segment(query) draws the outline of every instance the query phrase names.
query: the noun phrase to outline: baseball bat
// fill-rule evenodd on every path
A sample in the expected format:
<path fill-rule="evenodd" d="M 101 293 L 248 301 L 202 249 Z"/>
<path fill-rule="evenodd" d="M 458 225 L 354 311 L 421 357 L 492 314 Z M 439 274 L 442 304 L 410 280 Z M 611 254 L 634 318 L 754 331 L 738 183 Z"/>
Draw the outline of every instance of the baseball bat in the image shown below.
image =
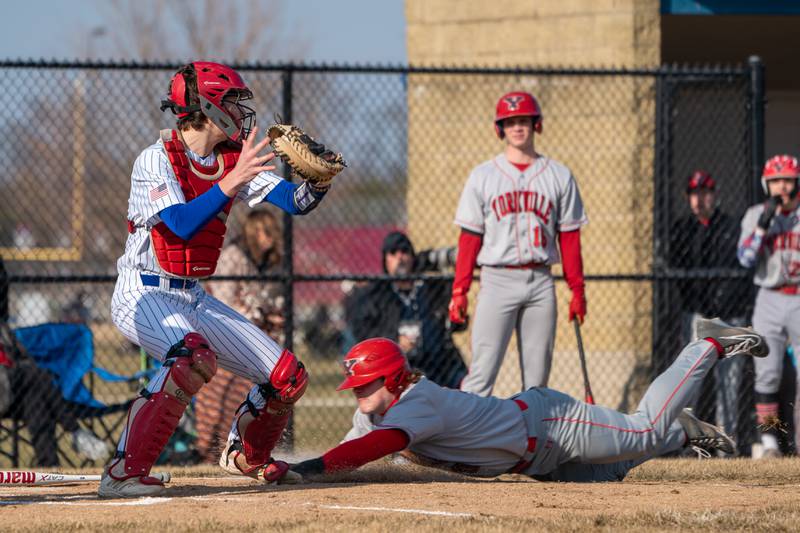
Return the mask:
<path fill-rule="evenodd" d="M 0 471 L 0 485 L 43 485 L 57 483 L 79 483 L 100 481 L 101 475 L 75 475 L 45 472 L 25 471 Z"/>
<path fill-rule="evenodd" d="M 586 362 L 585 352 L 583 345 L 579 322 L 577 318 L 573 319 L 578 349 L 584 384 L 585 392 L 585 402 L 594 406 L 595 403 L 590 384 Z"/>
<path fill-rule="evenodd" d="M 47 472 L 25 471 L 6 471 L 0 470 L 0 486 L 7 485 L 43 485 L 61 483 L 74 483 L 97 482 L 101 480 L 101 475 L 75 474 L 64 474 Z M 159 472 L 150 474 L 165 483 L 169 482 L 171 479 L 169 472 Z"/>

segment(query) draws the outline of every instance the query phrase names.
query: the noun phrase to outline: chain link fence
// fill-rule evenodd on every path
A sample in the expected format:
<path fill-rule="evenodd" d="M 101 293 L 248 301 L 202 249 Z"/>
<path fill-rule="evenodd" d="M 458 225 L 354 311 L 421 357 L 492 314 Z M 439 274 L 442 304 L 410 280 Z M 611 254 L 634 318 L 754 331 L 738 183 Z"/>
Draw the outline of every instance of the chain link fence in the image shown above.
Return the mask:
<path fill-rule="evenodd" d="M 502 93 L 521 87 L 536 94 L 544 110 L 544 134 L 536 139 L 538 150 L 568 165 L 577 177 L 590 221 L 583 236 L 589 310 L 584 335 L 592 384 L 598 403 L 633 410 L 648 380 L 673 359 L 687 339 L 685 325 L 694 312 L 749 321 L 753 285 L 726 248 L 712 265 L 676 230 L 681 219 L 690 217 L 685 180 L 698 167 L 712 173 L 717 183 L 716 205 L 735 225 L 747 206 L 759 199 L 754 175 L 763 160 L 763 91 L 760 87 L 761 66 L 755 63 L 748 68 L 663 68 L 645 71 L 397 68 L 242 65 L 238 67 L 257 96 L 255 104 L 262 127 L 277 113 L 343 152 L 349 165 L 317 211 L 296 219 L 271 211 L 280 223 L 281 262 L 248 275 L 218 276 L 219 281 L 271 287 L 282 340 L 308 365 L 313 381 L 296 408 L 289 443 L 299 452 L 322 451 L 346 434 L 355 404 L 350 394 L 334 392 L 340 378 L 339 359 L 365 330 L 352 320 L 363 305 L 357 296 L 372 287 L 375 298 L 391 297 L 391 282 L 422 282 L 430 314 L 423 335 L 437 339 L 411 358 L 430 374 L 447 373 L 469 360 L 469 332 L 453 331 L 446 319 L 457 229 L 452 223 L 456 201 L 470 169 L 503 149 L 492 135 L 493 105 Z M 0 251 L 9 274 L 10 325 L 16 328 L 63 322 L 87 324 L 93 336 L 94 365 L 130 376 L 148 369 L 147 357 L 127 342 L 110 322 L 109 309 L 116 273 L 115 262 L 125 247 L 127 202 L 132 161 L 172 120 L 157 110 L 170 78 L 179 65 L 0 63 L 5 89 L 0 96 L 0 123 L 6 141 L 1 149 Z M 752 369 L 743 362 L 718 379 L 720 391 L 741 390 L 732 415 L 716 406 L 715 391 L 703 393 L 703 414 L 735 430 L 745 452 L 752 441 Z M 551 385 L 582 398 L 582 386 L 575 339 L 565 317 L 569 295 L 563 281 L 558 283 L 559 319 Z M 417 268 L 400 277 L 386 276 L 383 262 L 384 238 L 394 230 L 408 233 L 418 254 Z M 95 399 L 110 406 L 134 398 L 143 380 L 108 381 L 89 374 L 83 380 Z M 0 438 L 1 463 L 30 464 L 37 460 L 32 450 L 18 440 L 28 430 L 10 431 L 8 411 Z M 513 394 L 521 385 L 513 339 L 495 390 L 498 395 Z M 163 460 L 197 460 L 192 451 L 198 431 L 188 418 L 180 442 L 173 441 Z M 228 242 L 246 242 L 242 229 L 248 211 L 238 206 L 231 212 Z M 92 460 L 72 449 L 63 435 L 61 461 L 84 463 Z M 120 429 L 111 424 L 103 438 L 113 445 Z M 97 430 L 98 418 L 91 418 L 87 427 Z"/>

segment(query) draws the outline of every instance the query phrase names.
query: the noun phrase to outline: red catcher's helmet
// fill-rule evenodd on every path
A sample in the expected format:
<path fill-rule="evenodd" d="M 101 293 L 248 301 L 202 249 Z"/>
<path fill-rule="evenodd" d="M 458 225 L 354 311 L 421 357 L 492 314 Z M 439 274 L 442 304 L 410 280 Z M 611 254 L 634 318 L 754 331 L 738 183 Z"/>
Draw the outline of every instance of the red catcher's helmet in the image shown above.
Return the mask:
<path fill-rule="evenodd" d="M 411 370 L 405 357 L 397 344 L 392 340 L 385 338 L 371 338 L 356 344 L 343 359 L 343 364 L 345 379 L 338 387 L 339 391 L 369 384 L 377 379 L 384 378 L 386 389 L 395 394 L 399 394 L 405 387 Z"/>
<path fill-rule="evenodd" d="M 501 121 L 507 118 L 518 116 L 528 116 L 533 117 L 534 130 L 538 133 L 542 133 L 542 115 L 540 106 L 534 96 L 529 93 L 517 91 L 504 94 L 498 101 L 496 107 L 496 112 L 494 121 L 496 134 L 500 139 L 504 138 Z"/>
<path fill-rule="evenodd" d="M 712 176 L 707 172 L 700 170 L 696 170 L 688 179 L 686 192 L 689 193 L 695 190 L 706 188 L 704 189 L 714 190 L 716 183 Z"/>
<path fill-rule="evenodd" d="M 770 179 L 789 178 L 798 179 L 800 176 L 800 165 L 795 157 L 788 155 L 776 155 L 769 159 L 766 163 L 763 170 L 761 182 L 764 192 L 769 196 L 769 191 L 767 183 Z"/>
<path fill-rule="evenodd" d="M 194 62 L 190 64 L 196 72 L 199 104 L 190 104 L 187 100 L 186 84 L 183 76 L 180 72 L 175 74 L 172 79 L 170 93 L 168 99 L 162 101 L 161 110 L 170 109 L 180 118 L 186 117 L 189 113 L 199 110 L 223 131 L 230 140 L 239 143 L 246 137 L 255 125 L 255 111 L 241 102 L 252 98 L 253 94 L 236 71 L 225 65 L 212 62 Z"/>

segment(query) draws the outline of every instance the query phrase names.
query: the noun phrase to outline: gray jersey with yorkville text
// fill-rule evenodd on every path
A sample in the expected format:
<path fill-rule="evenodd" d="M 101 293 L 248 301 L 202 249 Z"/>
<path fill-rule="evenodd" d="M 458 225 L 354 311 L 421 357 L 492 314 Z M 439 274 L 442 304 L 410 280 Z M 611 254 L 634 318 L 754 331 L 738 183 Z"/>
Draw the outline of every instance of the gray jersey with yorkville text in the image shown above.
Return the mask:
<path fill-rule="evenodd" d="M 754 283 L 759 286 L 767 288 L 776 288 L 786 285 L 795 285 L 800 284 L 800 206 L 787 214 L 779 211 L 772 220 L 767 232 L 762 239 L 758 251 L 758 258 L 755 266 Z M 759 218 L 765 208 L 762 203 L 749 208 L 743 217 L 739 242 L 740 249 L 752 243 Z"/>
<path fill-rule="evenodd" d="M 545 156 L 539 156 L 525 171 L 521 171 L 507 160 L 503 153 L 494 158 L 477 166 L 468 177 L 460 198 L 454 223 L 463 228 L 483 235 L 483 243 L 478 258 L 478 265 L 519 265 L 534 262 L 554 264 L 560 261 L 556 240 L 557 232 L 574 231 L 588 222 L 576 180 L 566 166 Z"/>
<path fill-rule="evenodd" d="M 525 452 L 528 437 L 527 428 L 520 409 L 513 401 L 491 397 L 487 398 L 456 390 L 443 388 L 422 377 L 419 382 L 410 386 L 384 415 L 366 415 L 357 410 L 353 418 L 353 426 L 346 436 L 345 441 L 361 437 L 376 429 L 399 429 L 405 432 L 410 439 L 408 449 L 412 452 L 437 461 L 459 463 L 481 467 L 485 473 L 501 474 L 516 465 Z"/>

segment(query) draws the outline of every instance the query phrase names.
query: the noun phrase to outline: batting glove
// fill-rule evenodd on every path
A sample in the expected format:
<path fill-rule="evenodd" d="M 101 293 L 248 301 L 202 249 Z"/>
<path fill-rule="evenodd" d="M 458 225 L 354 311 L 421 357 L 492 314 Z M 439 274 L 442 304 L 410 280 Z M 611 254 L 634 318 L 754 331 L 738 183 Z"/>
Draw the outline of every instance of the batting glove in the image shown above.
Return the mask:
<path fill-rule="evenodd" d="M 457 289 L 454 289 L 451 300 L 448 307 L 450 322 L 454 324 L 465 324 L 468 316 L 468 298 L 465 291 Z"/>
<path fill-rule="evenodd" d="M 575 320 L 577 318 L 580 324 L 583 324 L 585 315 L 587 314 L 587 304 L 583 288 L 573 290 L 572 297 L 569 308 L 569 321 Z"/>
<path fill-rule="evenodd" d="M 764 209 L 759 218 L 757 223 L 759 227 L 766 231 L 769 227 L 778 207 L 782 204 L 782 198 L 779 196 L 771 196 L 764 204 Z"/>

